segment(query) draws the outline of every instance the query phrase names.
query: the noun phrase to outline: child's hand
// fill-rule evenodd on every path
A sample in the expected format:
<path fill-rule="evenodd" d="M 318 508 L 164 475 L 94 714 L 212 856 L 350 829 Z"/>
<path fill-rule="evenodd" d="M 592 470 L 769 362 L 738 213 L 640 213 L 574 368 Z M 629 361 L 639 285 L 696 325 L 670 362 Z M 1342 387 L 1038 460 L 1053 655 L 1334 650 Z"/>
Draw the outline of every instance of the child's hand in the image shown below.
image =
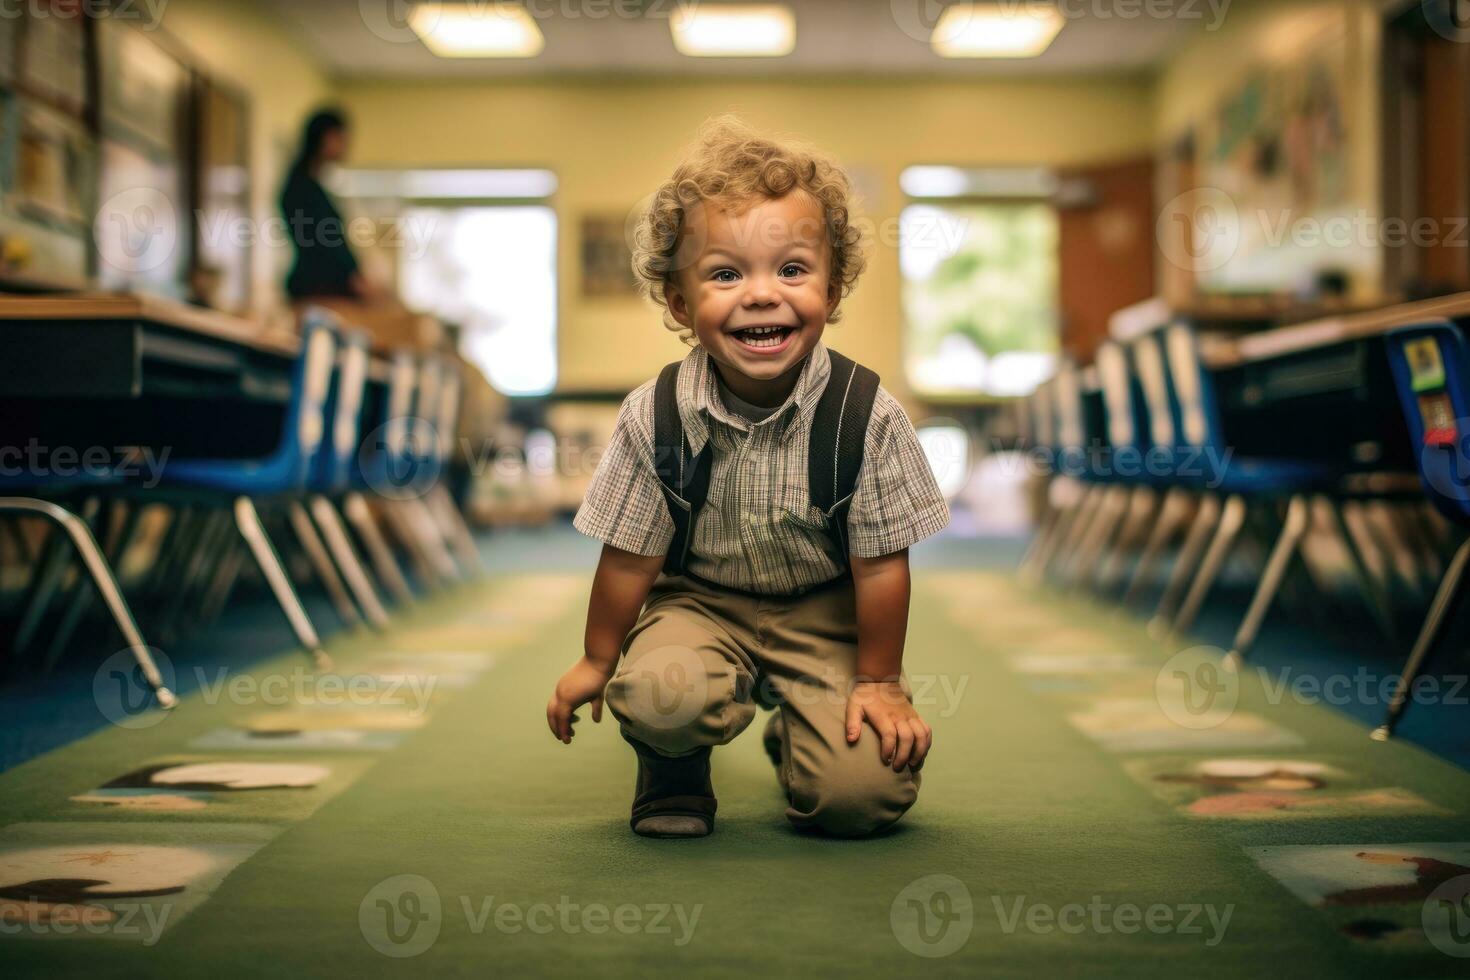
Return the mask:
<path fill-rule="evenodd" d="M 552 733 L 565 744 L 569 744 L 573 736 L 572 724 L 580 719 L 573 712 L 584 704 L 592 702 L 592 721 L 600 723 L 603 706 L 603 692 L 615 669 L 615 662 L 604 667 L 584 656 L 575 663 L 558 681 L 547 707 L 547 720 Z"/>
<path fill-rule="evenodd" d="M 864 718 L 881 739 L 880 756 L 885 764 L 890 764 L 897 773 L 907 764 L 916 772 L 921 769 L 932 743 L 932 730 L 919 716 L 898 682 L 860 681 L 855 686 L 847 705 L 846 732 L 848 744 L 858 742 Z"/>

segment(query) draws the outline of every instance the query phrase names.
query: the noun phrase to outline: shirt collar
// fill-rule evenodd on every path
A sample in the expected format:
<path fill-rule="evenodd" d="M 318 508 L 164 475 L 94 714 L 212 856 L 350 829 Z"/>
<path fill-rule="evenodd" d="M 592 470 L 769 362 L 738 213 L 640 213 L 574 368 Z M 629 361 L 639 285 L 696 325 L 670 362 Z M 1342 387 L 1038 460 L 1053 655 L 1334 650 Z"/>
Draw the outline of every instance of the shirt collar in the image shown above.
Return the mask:
<path fill-rule="evenodd" d="M 830 357 L 824 344 L 819 341 L 804 361 L 797 382 L 789 396 L 771 416 L 756 424 L 729 412 L 720 398 L 712 362 L 705 348 L 697 346 L 686 356 L 679 372 L 676 391 L 678 407 L 691 450 L 697 456 L 708 440 L 708 418 L 746 432 L 754 425 L 777 425 L 783 441 L 802 424 L 809 423 L 830 376 Z"/>

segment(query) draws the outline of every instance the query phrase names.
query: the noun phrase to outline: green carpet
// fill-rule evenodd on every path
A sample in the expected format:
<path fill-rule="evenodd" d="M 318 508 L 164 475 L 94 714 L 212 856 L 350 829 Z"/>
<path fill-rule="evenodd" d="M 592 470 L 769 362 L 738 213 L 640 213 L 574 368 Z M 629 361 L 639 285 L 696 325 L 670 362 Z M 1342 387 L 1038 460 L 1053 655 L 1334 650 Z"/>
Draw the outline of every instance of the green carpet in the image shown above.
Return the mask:
<path fill-rule="evenodd" d="M 1470 842 L 1470 776 L 1404 743 L 1377 744 L 1332 709 L 1279 692 L 1255 674 L 1221 675 L 1209 651 L 1171 656 L 1133 621 L 1086 602 L 1026 591 L 1004 576 L 935 571 L 917 576 L 907 665 L 936 742 L 917 805 L 892 833 L 862 842 L 794 834 L 756 731 L 715 754 L 718 830 L 707 840 L 663 842 L 635 838 L 626 827 L 634 758 L 612 724 L 583 722 L 571 747 L 547 733 L 543 709 L 553 681 L 580 649 L 588 576 L 497 577 L 420 608 L 386 636 L 339 639 L 331 649 L 343 678 L 375 678 L 352 702 L 337 688 L 311 688 L 295 655 L 278 657 L 229 687 L 208 686 L 155 724 L 145 715 L 0 775 L 0 959 L 7 975 L 364 976 L 392 971 L 514 976 L 635 975 L 673 969 L 699 976 L 1300 976 L 1464 976 L 1467 911 L 1423 899 Z M 218 789 L 255 780 L 278 788 Z"/>

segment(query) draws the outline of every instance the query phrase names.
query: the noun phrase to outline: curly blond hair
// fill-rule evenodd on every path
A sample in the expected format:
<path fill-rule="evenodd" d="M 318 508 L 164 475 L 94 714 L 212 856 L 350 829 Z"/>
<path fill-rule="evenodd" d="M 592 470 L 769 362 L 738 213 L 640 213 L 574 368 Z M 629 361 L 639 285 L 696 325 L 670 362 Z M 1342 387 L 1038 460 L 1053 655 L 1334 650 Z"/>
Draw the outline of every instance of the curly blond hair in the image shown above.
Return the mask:
<path fill-rule="evenodd" d="M 733 115 L 714 117 L 701 126 L 696 144 L 654 193 L 634 232 L 632 266 L 644 295 L 664 308 L 663 321 L 668 330 L 679 332 L 681 341 L 694 345 L 693 332 L 678 323 L 667 308 L 663 287 L 694 260 L 684 234 L 690 208 L 706 202 L 738 214 L 763 199 L 776 199 L 799 189 L 821 206 L 831 252 L 830 282 L 839 290 L 839 301 L 849 295 L 864 267 L 861 231 L 852 220 L 853 195 L 847 175 L 828 157 L 804 143 L 762 135 Z M 834 310 L 828 322 L 837 322 L 841 310 Z"/>

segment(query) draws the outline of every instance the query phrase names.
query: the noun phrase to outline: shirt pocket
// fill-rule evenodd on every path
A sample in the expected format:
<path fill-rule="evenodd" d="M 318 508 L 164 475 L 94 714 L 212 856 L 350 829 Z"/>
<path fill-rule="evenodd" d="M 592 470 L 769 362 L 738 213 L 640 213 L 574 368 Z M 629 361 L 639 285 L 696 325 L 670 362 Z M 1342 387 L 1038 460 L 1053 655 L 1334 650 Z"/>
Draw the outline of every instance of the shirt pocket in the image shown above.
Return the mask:
<path fill-rule="evenodd" d="M 778 521 L 784 526 L 813 535 L 824 535 L 828 529 L 824 514 L 811 503 L 807 490 L 803 487 L 782 487 L 773 503 L 773 508 Z"/>

